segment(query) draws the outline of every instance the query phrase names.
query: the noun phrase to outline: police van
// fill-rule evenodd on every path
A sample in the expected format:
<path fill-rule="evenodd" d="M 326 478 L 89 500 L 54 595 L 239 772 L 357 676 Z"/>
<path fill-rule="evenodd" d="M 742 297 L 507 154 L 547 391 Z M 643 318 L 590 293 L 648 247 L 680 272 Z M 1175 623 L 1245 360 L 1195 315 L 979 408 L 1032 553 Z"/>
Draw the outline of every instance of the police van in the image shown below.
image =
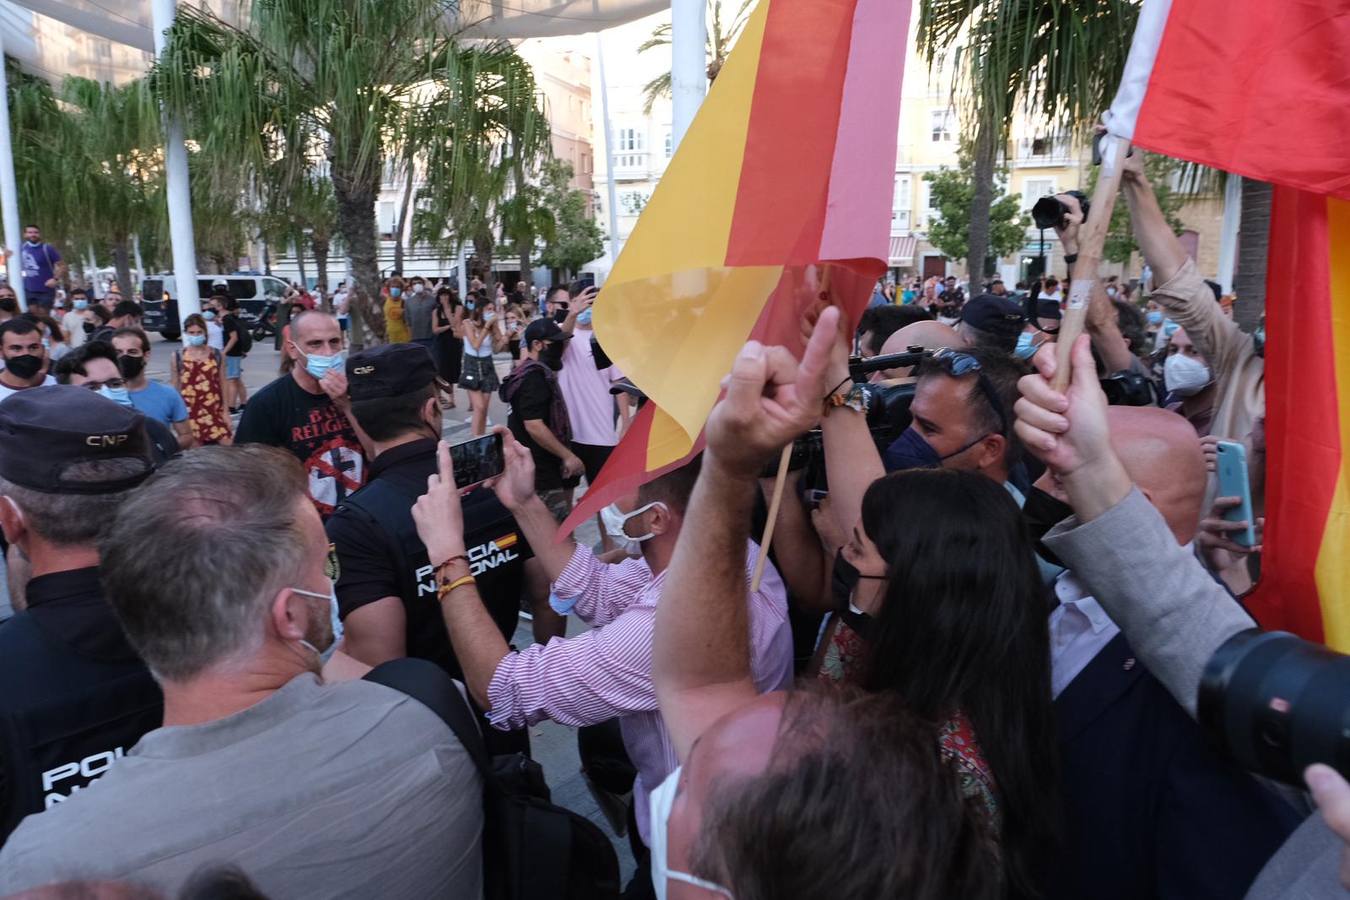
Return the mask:
<path fill-rule="evenodd" d="M 199 298 L 206 299 L 213 293 L 213 283 L 224 281 L 230 296 L 239 301 L 241 311 L 255 318 L 262 315 L 270 304 L 275 308 L 288 288 L 287 282 L 272 276 L 245 273 L 199 276 L 197 282 Z M 178 291 L 174 274 L 159 274 L 146 276 L 142 282 L 143 312 L 142 324 L 145 330 L 157 332 L 167 340 L 179 339 L 181 327 L 177 304 Z M 164 296 L 166 289 L 170 296 L 166 303 Z"/>

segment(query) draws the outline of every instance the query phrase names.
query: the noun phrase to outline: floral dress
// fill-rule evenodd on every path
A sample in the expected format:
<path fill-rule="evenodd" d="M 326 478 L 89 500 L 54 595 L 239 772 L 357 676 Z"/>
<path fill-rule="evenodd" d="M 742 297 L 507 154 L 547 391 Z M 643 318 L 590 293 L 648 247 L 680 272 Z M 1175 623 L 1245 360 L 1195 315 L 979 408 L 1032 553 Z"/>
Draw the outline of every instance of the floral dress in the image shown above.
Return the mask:
<path fill-rule="evenodd" d="M 219 351 L 212 350 L 204 359 L 194 359 L 183 353 L 178 353 L 180 391 L 189 413 L 189 423 L 195 439 L 201 444 L 215 444 L 231 435 L 230 423 L 225 416 L 220 386 L 222 361 Z"/>

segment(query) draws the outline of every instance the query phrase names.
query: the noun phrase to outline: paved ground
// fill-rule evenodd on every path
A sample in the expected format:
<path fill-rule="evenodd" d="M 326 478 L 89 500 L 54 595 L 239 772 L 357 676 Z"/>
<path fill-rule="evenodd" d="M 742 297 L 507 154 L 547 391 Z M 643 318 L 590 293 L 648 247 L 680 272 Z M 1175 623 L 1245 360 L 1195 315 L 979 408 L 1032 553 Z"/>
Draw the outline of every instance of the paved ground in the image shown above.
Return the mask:
<path fill-rule="evenodd" d="M 581 776 L 574 729 L 544 721 L 530 730 L 532 753 L 544 768 L 555 802 L 588 817 L 613 839 L 618 854 L 624 883 L 632 876 L 634 863 L 627 838 L 617 838 L 609 827 Z M 256 342 L 244 365 L 244 380 L 251 394 L 278 377 L 281 356 L 269 342 Z M 445 435 L 452 443 L 469 437 L 469 415 L 467 399 L 463 391 L 457 391 L 457 408 L 444 411 L 446 423 Z M 179 346 L 177 342 L 165 342 L 155 334 L 148 368 L 151 377 L 167 381 L 170 356 Z M 494 424 L 506 424 L 507 407 L 494 395 L 489 410 L 489 421 Z M 514 639 L 517 648 L 533 643 L 530 621 L 522 617 Z M 578 530 L 578 539 L 594 545 L 599 539 L 598 530 L 593 520 Z M 510 370 L 511 360 L 508 354 L 499 354 L 496 359 L 499 374 L 504 375 Z M 573 635 L 585 629 L 576 619 L 570 619 L 568 633 Z"/>

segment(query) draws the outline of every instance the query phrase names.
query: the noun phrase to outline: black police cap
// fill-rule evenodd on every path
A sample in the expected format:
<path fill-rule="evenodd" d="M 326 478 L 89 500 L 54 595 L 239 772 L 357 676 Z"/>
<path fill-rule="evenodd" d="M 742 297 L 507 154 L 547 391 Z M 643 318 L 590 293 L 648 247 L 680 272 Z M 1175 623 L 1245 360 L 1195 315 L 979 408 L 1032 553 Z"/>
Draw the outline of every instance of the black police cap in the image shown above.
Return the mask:
<path fill-rule="evenodd" d="M 1017 304 L 1006 298 L 991 294 L 982 294 L 966 303 L 962 310 L 962 321 L 973 328 L 1002 337 L 1014 337 L 1021 332 L 1025 324 L 1024 310 Z"/>
<path fill-rule="evenodd" d="M 0 403 L 0 477 L 14 484 L 45 493 L 76 494 L 103 494 L 126 490 L 141 483 L 153 470 L 144 416 L 83 387 L 55 385 L 22 390 Z M 74 480 L 64 476 L 73 464 L 103 460 L 135 460 L 143 465 L 134 474 L 102 481 Z"/>
<path fill-rule="evenodd" d="M 437 376 L 436 364 L 426 346 L 409 343 L 398 343 L 379 346 L 353 354 L 346 361 L 349 395 L 352 401 L 395 398 L 423 388 L 434 382 Z"/>

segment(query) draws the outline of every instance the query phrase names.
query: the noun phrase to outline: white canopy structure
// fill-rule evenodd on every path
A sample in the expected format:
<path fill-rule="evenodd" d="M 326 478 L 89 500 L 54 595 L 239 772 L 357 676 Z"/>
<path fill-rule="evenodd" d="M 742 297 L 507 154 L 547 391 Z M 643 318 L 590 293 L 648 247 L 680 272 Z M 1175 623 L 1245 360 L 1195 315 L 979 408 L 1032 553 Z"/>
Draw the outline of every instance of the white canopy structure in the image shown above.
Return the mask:
<path fill-rule="evenodd" d="M 0 0 L 0 51 L 17 59 L 25 69 L 54 81 L 70 74 L 119 83 L 141 76 L 159 51 L 162 31 L 171 20 L 177 0 Z M 704 0 L 461 0 L 451 26 L 475 37 L 513 40 L 599 32 L 669 8 L 673 10 L 675 133 L 680 137 L 692 119 L 704 91 Z M 186 158 L 180 127 L 167 123 L 166 170 L 170 230 L 179 296 L 180 317 L 199 310 L 194 278 L 182 278 L 182 273 L 195 270 Z M 0 69 L 0 200 L 5 245 L 16 260 L 19 251 L 18 208 L 10 144 L 4 78 Z M 206 8 L 226 21 L 245 25 L 252 0 L 181 0 L 185 4 Z M 20 279 L 11 278 L 21 303 L 25 300 Z"/>

